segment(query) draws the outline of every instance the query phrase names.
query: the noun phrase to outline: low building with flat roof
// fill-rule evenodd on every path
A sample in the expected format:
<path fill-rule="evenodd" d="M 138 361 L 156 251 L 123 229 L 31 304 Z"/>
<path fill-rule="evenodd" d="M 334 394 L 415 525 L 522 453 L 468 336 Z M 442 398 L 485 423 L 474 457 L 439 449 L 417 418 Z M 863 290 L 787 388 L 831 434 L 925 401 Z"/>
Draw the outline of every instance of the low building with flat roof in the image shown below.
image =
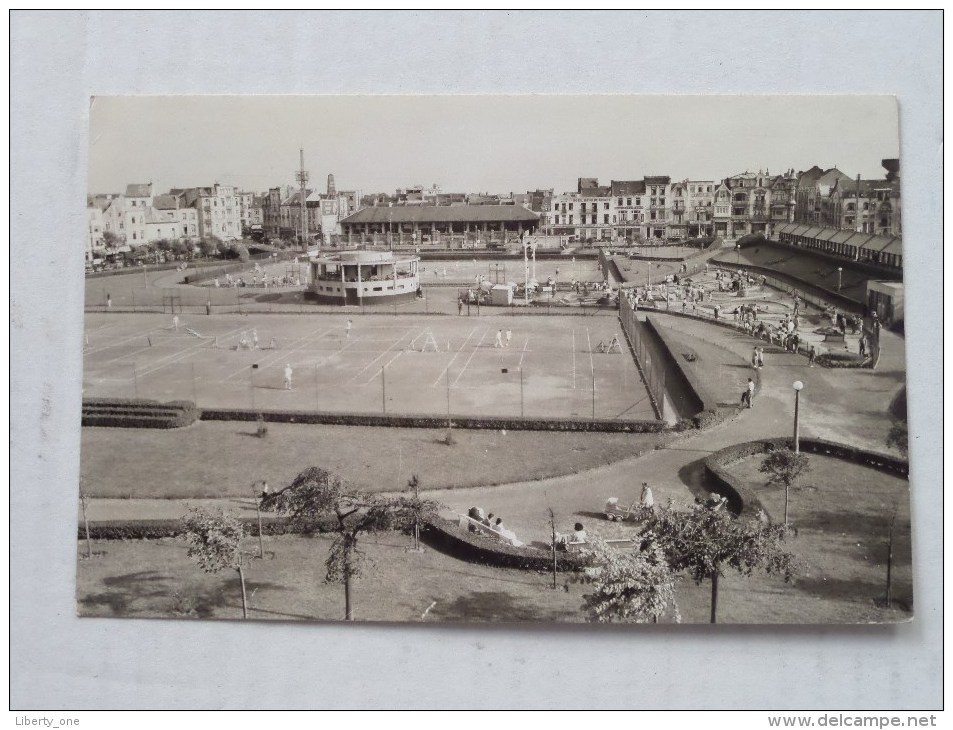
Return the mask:
<path fill-rule="evenodd" d="M 361 243 L 396 245 L 419 245 L 425 243 L 435 243 L 500 242 L 517 239 L 521 234 L 534 232 L 539 224 L 539 214 L 518 205 L 453 205 L 447 206 L 418 205 L 414 206 L 386 206 L 366 207 L 340 221 L 342 233 L 349 245 Z"/>
<path fill-rule="evenodd" d="M 363 305 L 390 304 L 414 299 L 418 295 L 419 285 L 418 263 L 420 257 L 410 254 L 398 254 L 388 251 L 384 252 L 351 250 L 333 254 L 312 256 L 309 260 L 312 292 L 320 303 L 347 305 Z"/>

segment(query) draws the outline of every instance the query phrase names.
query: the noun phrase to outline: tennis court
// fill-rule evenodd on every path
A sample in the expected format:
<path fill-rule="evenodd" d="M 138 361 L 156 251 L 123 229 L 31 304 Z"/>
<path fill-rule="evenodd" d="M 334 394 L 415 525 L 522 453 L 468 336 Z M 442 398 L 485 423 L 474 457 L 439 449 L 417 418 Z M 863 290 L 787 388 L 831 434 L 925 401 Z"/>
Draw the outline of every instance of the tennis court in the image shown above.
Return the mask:
<path fill-rule="evenodd" d="M 623 338 L 622 347 L 598 352 L 622 332 L 615 317 L 484 316 L 480 318 L 370 315 L 349 318 L 344 315 L 179 315 L 177 331 L 170 315 L 149 314 L 87 313 L 84 347 L 84 396 L 194 400 L 201 407 L 233 407 L 267 409 L 444 414 L 467 415 L 516 415 L 579 418 L 654 419 L 650 399 Z M 285 371 L 291 365 L 291 390 L 286 388 Z"/>

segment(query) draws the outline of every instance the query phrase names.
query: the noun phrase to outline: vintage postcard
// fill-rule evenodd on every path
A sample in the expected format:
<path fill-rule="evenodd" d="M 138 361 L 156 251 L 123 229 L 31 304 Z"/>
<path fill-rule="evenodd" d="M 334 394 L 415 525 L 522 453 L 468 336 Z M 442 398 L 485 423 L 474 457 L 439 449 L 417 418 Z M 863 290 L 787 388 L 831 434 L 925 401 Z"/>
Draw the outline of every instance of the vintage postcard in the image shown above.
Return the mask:
<path fill-rule="evenodd" d="M 90 100 L 81 472 L 78 488 L 76 612 L 94 617 L 405 622 L 591 622 L 810 624 L 895 623 L 913 619 L 905 373 L 901 172 L 896 99 L 878 96 L 411 96 L 102 96 Z"/>

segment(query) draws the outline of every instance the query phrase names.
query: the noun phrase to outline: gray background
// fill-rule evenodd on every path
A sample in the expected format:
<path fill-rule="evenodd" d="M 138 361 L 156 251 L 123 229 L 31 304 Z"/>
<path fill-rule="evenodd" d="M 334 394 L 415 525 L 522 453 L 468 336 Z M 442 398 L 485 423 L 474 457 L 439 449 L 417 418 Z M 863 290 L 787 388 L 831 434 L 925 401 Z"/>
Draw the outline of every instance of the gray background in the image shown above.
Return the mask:
<path fill-rule="evenodd" d="M 941 703 L 941 411 L 941 14 L 933 13 L 420 13 L 11 13 L 11 709 L 334 707 L 855 708 L 928 709 Z M 354 626 L 76 619 L 74 607 L 83 281 L 81 261 L 85 222 L 88 97 L 93 94 L 220 93 L 523 92 L 704 93 L 764 92 L 892 93 L 900 99 L 910 381 L 916 620 L 896 627 L 514 627 Z"/>

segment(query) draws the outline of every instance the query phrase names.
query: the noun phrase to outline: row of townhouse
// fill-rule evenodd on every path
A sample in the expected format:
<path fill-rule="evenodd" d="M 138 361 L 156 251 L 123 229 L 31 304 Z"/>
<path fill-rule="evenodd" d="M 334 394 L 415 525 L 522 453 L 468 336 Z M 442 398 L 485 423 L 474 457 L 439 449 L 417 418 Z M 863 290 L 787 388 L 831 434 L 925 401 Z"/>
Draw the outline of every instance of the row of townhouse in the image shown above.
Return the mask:
<path fill-rule="evenodd" d="M 799 175 L 797 189 L 794 222 L 809 225 L 854 230 L 861 233 L 895 236 L 902 236 L 900 170 L 899 159 L 891 158 L 880 162 L 886 171 L 883 179 L 870 179 L 852 178 L 835 167 L 824 170 L 815 166 Z"/>
<path fill-rule="evenodd" d="M 262 223 L 262 197 L 253 193 L 239 192 L 233 187 L 216 183 L 211 186 L 190 188 L 174 188 L 164 194 L 155 194 L 152 183 L 140 184 L 129 184 L 123 194 L 102 194 L 89 196 L 87 202 L 87 216 L 88 230 L 86 250 L 87 262 L 107 249 L 107 238 L 120 247 L 133 247 L 162 240 L 184 240 L 193 242 L 203 238 L 215 237 L 224 240 L 238 239 Z"/>
<path fill-rule="evenodd" d="M 673 182 L 668 176 L 648 176 L 641 180 L 613 181 L 607 186 L 600 186 L 596 178 L 579 178 L 576 192 L 553 195 L 541 222 L 543 229 L 552 235 L 565 235 L 602 241 L 648 239 L 668 239 L 712 235 L 715 224 L 714 218 L 715 182 L 708 180 L 686 180 Z"/>
<path fill-rule="evenodd" d="M 899 161 L 891 158 L 882 162 L 888 173 L 883 180 L 853 179 L 835 168 L 823 170 L 817 167 L 797 174 L 792 168 L 776 175 L 766 170 L 736 174 L 718 182 L 710 180 L 690 180 L 672 181 L 668 176 L 649 176 L 640 180 L 612 181 L 606 186 L 599 186 L 597 178 L 578 178 L 576 192 L 552 195 L 541 216 L 541 227 L 544 232 L 600 241 L 668 240 L 716 235 L 731 238 L 760 232 L 772 238 L 782 225 L 794 222 L 848 229 L 874 234 L 901 235 Z"/>
<path fill-rule="evenodd" d="M 329 178 L 328 188 L 324 193 L 309 189 L 305 191 L 305 214 L 308 240 L 312 242 L 320 240 L 327 244 L 339 240 L 341 233 L 340 221 L 358 210 L 362 205 L 361 191 L 337 191 L 333 184 L 333 178 Z M 300 240 L 302 236 L 302 218 L 301 191 L 291 186 L 270 188 L 262 200 L 262 224 L 265 235 L 269 237 Z"/>

